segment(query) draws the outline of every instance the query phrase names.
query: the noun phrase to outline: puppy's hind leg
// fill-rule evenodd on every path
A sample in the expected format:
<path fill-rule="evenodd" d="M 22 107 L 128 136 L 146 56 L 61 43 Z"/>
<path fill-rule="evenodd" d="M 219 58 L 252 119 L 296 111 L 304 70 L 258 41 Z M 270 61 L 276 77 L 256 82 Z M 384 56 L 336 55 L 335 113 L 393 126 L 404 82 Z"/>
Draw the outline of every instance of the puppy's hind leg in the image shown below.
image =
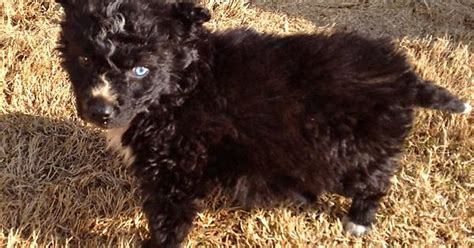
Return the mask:
<path fill-rule="evenodd" d="M 383 168 L 379 168 L 373 169 L 371 173 L 367 174 L 367 171 L 361 171 L 353 173 L 350 176 L 346 177 L 344 190 L 348 196 L 352 196 L 352 203 L 348 213 L 343 219 L 343 223 L 345 231 L 350 234 L 356 236 L 361 236 L 367 234 L 371 229 L 376 217 L 376 213 L 382 199 L 388 192 L 390 185 L 390 180 L 396 168 L 396 163 L 386 163 Z"/>
<path fill-rule="evenodd" d="M 353 197 L 352 202 L 349 212 L 343 219 L 344 230 L 348 233 L 355 236 L 361 236 L 367 234 L 371 230 L 372 224 L 375 220 L 375 216 L 378 209 L 380 200 L 381 200 L 382 196 L 371 196 L 366 198 L 360 197 Z"/>

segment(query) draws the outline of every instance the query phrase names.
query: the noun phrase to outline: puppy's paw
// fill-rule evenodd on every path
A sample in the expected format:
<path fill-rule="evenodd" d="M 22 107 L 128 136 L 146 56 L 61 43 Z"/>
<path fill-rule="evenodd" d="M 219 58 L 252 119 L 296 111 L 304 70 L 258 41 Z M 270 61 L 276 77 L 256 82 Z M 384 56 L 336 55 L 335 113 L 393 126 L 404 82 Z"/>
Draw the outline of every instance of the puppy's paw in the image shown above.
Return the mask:
<path fill-rule="evenodd" d="M 181 246 L 181 245 L 177 243 L 173 244 L 158 244 L 154 243 L 152 239 L 145 239 L 147 240 L 143 240 L 140 245 L 140 248 L 175 248 L 180 248 Z"/>
<path fill-rule="evenodd" d="M 462 113 L 465 114 L 467 114 L 471 112 L 472 111 L 472 107 L 469 103 L 465 102 L 467 103 L 464 103 L 464 109 Z"/>
<path fill-rule="evenodd" d="M 158 247 L 153 243 L 152 239 L 146 239 L 142 241 L 140 245 L 140 248 L 153 248 Z"/>
<path fill-rule="evenodd" d="M 371 226 L 368 226 L 357 224 L 351 221 L 349 217 L 345 216 L 344 216 L 342 220 L 343 225 L 345 232 L 350 234 L 351 235 L 359 237 L 364 235 L 371 231 Z"/>

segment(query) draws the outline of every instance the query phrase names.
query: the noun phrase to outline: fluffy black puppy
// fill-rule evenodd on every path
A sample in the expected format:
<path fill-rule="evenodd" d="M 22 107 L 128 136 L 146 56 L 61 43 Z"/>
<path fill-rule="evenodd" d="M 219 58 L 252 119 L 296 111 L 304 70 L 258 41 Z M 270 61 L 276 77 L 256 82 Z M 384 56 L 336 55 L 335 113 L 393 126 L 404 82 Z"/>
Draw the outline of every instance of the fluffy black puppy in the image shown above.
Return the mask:
<path fill-rule="evenodd" d="M 150 239 L 145 243 L 154 247 L 175 247 L 180 245 L 190 229 L 197 210 L 197 201 L 219 184 L 230 190 L 236 199 L 246 206 L 290 198 L 311 201 L 324 191 L 337 193 L 352 198 L 352 204 L 345 222 L 345 229 L 358 236 L 369 230 L 382 197 L 387 194 L 391 177 L 399 167 L 397 160 L 402 150 L 404 140 L 412 127 L 414 107 L 424 107 L 460 113 L 469 112 L 470 107 L 443 88 L 419 78 L 413 71 L 404 56 L 387 40 L 369 40 L 355 34 L 277 36 L 257 33 L 247 29 L 230 30 L 222 33 L 211 33 L 202 24 L 210 19 L 208 11 L 189 2 L 171 4 L 156 0 L 59 0 L 65 10 L 60 46 L 64 67 L 70 75 L 80 118 L 108 130 L 110 144 L 123 152 L 125 159 L 139 179 L 143 195 L 143 208 L 149 221 Z"/>

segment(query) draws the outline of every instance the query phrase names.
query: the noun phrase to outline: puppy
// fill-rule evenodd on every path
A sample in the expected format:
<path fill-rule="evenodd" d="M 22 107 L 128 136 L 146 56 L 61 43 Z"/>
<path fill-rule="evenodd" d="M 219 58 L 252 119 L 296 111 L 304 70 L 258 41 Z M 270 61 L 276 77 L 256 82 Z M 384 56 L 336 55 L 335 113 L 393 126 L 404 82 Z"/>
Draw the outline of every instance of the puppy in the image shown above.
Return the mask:
<path fill-rule="evenodd" d="M 209 12 L 191 2 L 171 3 L 155 0 L 60 0 L 65 13 L 59 47 L 65 70 L 69 73 L 77 103 L 77 112 L 82 119 L 108 131 L 110 145 L 121 151 L 126 162 L 139 180 L 143 199 L 143 208 L 148 220 L 150 237 L 143 245 L 151 247 L 178 247 L 186 237 L 198 209 L 197 202 L 216 186 L 229 189 L 235 199 L 244 206 L 259 206 L 285 199 L 301 199 L 310 202 L 323 192 L 331 192 L 352 198 L 352 204 L 345 219 L 345 230 L 355 235 L 362 235 L 371 228 L 380 201 L 390 188 L 390 179 L 399 168 L 398 160 L 403 148 L 403 143 L 412 128 L 414 107 L 422 107 L 458 113 L 469 112 L 471 107 L 443 88 L 422 79 L 413 71 L 406 58 L 387 40 L 372 40 L 350 33 L 281 36 L 259 33 L 245 28 L 214 33 L 201 25 L 210 19 Z"/>

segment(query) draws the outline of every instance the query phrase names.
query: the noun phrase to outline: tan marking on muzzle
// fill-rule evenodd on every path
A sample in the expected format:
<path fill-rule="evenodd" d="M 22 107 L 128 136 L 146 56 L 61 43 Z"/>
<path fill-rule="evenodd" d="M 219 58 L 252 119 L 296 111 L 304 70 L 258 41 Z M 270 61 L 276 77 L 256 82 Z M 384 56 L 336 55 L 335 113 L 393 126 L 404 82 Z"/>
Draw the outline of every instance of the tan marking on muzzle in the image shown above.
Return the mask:
<path fill-rule="evenodd" d="M 95 97 L 101 97 L 110 102 L 115 102 L 117 98 L 116 94 L 112 89 L 110 83 L 107 79 L 104 73 L 99 77 L 100 79 L 101 84 L 97 86 L 92 89 L 92 96 Z"/>

